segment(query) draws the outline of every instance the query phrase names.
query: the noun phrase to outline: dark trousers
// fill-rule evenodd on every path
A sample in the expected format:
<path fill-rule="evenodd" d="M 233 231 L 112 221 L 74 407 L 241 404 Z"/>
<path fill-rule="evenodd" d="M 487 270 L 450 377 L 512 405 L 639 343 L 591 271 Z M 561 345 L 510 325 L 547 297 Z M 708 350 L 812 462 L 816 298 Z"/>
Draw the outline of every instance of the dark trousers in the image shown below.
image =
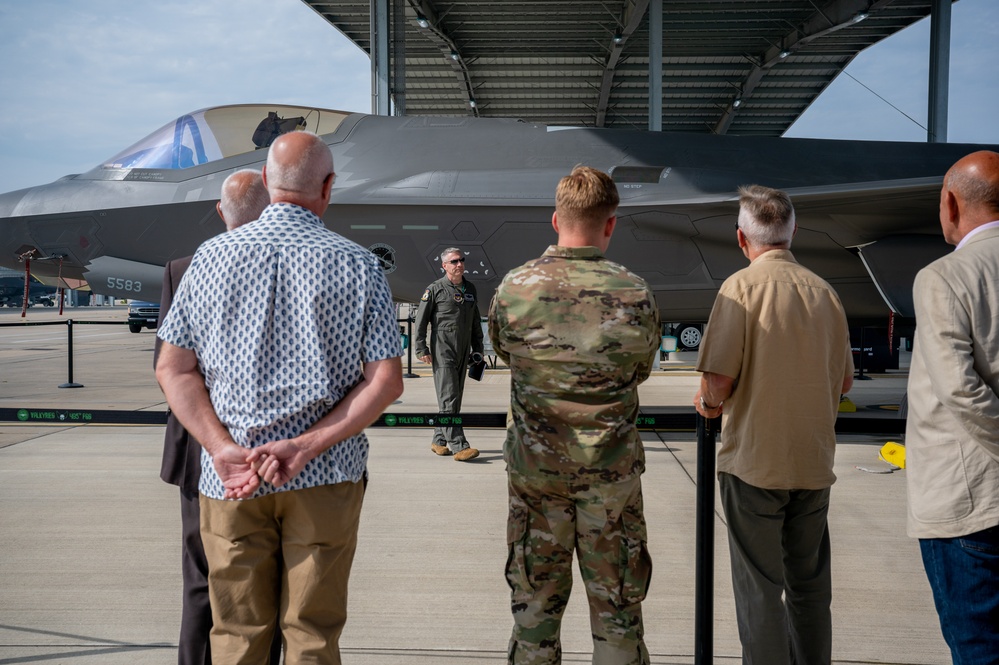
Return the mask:
<path fill-rule="evenodd" d="M 208 587 L 208 566 L 200 534 L 200 508 L 199 493 L 186 492 L 181 488 L 182 564 L 183 591 L 181 627 L 178 650 L 178 665 L 210 665 L 212 661 L 209 636 L 213 624 Z M 280 630 L 277 630 L 271 646 L 270 665 L 279 665 L 282 645 Z"/>
<path fill-rule="evenodd" d="M 739 634 L 743 649 L 743 665 L 828 665 L 831 661 L 831 573 L 830 542 L 827 520 L 830 490 L 772 490 L 755 487 L 730 474 L 719 473 L 721 501 L 728 524 L 733 586 Z"/>
<path fill-rule="evenodd" d="M 920 544 L 924 566 L 931 587 L 943 634 L 951 650 L 953 665 L 999 665 L 999 525 L 979 532 L 953 538 L 921 539 Z"/>
<path fill-rule="evenodd" d="M 211 663 L 209 635 L 212 624 L 212 617 L 208 591 L 208 568 L 200 534 L 200 520 L 199 493 L 186 492 L 181 488 L 182 562 L 183 594 L 182 615 L 178 654 L 178 665 L 206 665 Z"/>

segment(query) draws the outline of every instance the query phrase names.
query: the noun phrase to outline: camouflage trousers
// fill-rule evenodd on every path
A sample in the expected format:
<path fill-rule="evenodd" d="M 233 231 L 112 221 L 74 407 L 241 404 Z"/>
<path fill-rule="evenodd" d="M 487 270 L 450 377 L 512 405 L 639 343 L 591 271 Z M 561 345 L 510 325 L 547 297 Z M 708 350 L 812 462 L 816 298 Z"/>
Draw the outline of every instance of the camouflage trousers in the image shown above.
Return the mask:
<path fill-rule="evenodd" d="M 640 476 L 613 483 L 582 484 L 530 479 L 511 472 L 509 476 L 508 557 L 505 574 L 510 586 L 514 627 L 510 643 L 508 662 L 515 665 L 555 665 L 561 663 L 560 626 L 573 581 L 571 566 L 574 550 L 579 554 L 579 568 L 588 599 L 595 665 L 648 665 L 649 657 L 644 641 L 641 604 L 648 591 L 652 566 L 646 543 Z"/>

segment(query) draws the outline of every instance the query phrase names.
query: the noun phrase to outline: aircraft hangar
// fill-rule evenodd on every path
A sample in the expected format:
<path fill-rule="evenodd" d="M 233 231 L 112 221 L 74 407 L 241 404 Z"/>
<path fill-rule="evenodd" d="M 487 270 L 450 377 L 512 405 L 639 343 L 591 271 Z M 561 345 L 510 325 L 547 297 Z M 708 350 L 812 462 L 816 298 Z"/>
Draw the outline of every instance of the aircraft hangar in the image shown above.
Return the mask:
<path fill-rule="evenodd" d="M 493 0 L 302 0 L 372 57 L 373 112 L 384 115 L 505 117 L 550 125 L 583 126 L 780 137 L 859 52 L 933 13 L 929 141 L 946 141 L 946 79 L 951 0 L 526 0 L 497 2 Z"/>

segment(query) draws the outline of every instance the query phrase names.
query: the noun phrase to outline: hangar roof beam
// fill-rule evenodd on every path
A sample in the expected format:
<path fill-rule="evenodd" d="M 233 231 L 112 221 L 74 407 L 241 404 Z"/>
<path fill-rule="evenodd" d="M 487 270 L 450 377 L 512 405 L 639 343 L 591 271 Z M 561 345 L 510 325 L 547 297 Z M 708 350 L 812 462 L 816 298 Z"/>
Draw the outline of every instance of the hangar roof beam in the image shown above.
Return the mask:
<path fill-rule="evenodd" d="M 662 2 L 661 41 L 662 91 L 651 100 L 650 64 L 650 0 L 445 0 L 394 0 L 404 4 L 403 34 L 392 38 L 405 41 L 405 50 L 389 49 L 397 59 L 402 58 L 404 82 L 393 89 L 412 92 L 422 87 L 440 91 L 437 99 L 404 109 L 412 115 L 458 116 L 470 114 L 469 98 L 474 94 L 476 114 L 486 117 L 517 117 L 527 122 L 647 128 L 651 107 L 661 100 L 662 130 L 781 136 L 859 52 L 929 15 L 934 2 L 951 0 L 666 0 Z M 365 51 L 370 53 L 369 19 L 372 0 L 302 0 Z M 633 108 L 636 88 L 648 91 L 642 110 Z M 698 120 L 694 124 L 677 113 L 680 104 Z M 572 100 L 559 99 L 567 85 L 576 88 Z M 536 97 L 551 99 L 550 106 L 532 103 Z M 786 103 L 772 104 L 772 96 L 783 94 Z M 428 28 L 417 25 L 417 14 L 423 15 Z M 727 95 L 720 97 L 715 88 L 727 85 Z M 852 20 L 865 12 L 869 17 L 856 23 Z M 731 107 L 738 96 L 741 102 L 737 110 Z M 699 86 L 706 88 L 700 96 L 694 90 Z M 696 114 L 689 104 L 699 102 Z"/>

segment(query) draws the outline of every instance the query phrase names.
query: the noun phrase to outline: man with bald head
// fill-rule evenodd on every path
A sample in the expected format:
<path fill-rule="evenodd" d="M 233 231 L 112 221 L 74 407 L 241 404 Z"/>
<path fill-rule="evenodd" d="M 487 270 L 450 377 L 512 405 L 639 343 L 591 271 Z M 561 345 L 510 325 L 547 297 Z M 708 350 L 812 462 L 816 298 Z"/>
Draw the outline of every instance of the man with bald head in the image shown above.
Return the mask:
<path fill-rule="evenodd" d="M 236 172 L 227 177 L 223 183 L 220 201 L 216 205 L 217 213 L 225 224 L 227 231 L 231 231 L 245 224 L 257 219 L 263 210 L 270 202 L 269 194 L 259 171 L 245 169 Z"/>
<path fill-rule="evenodd" d="M 945 175 L 940 202 L 940 220 L 944 239 L 957 250 L 925 267 L 915 276 L 914 295 L 917 328 L 908 384 L 909 406 L 906 433 L 906 461 L 909 535 L 918 539 L 944 636 L 950 648 L 955 665 L 999 664 L 999 154 L 982 150 L 960 159 Z"/>
<path fill-rule="evenodd" d="M 277 619 L 284 635 L 286 663 L 340 664 L 338 641 L 346 619 L 347 589 L 366 477 L 368 442 L 362 430 L 402 393 L 401 348 L 391 295 L 376 256 L 325 227 L 321 218 L 328 206 L 335 175 L 329 147 L 313 133 L 293 132 L 281 136 L 271 145 L 263 175 L 272 202 L 254 223 L 208 240 L 198 250 L 158 335 L 164 341 L 156 374 L 173 412 L 204 448 L 200 480 L 201 534 L 209 565 L 209 587 L 214 623 L 210 639 L 213 658 L 226 663 L 264 663 Z"/>
<path fill-rule="evenodd" d="M 172 412 L 168 412 L 161 471 L 161 480 L 179 487 L 181 499 L 182 549 L 182 580 L 183 584 L 181 626 L 178 648 L 178 665 L 211 665 L 211 656 L 209 637 L 212 621 L 208 590 L 208 565 L 200 537 L 200 507 L 198 487 L 201 474 L 201 445 L 191 437 Z M 269 203 L 269 196 L 259 171 L 246 169 L 230 174 L 223 183 L 217 211 L 228 231 L 255 220 Z M 164 272 L 159 316 L 164 319 L 170 310 L 174 294 L 194 256 L 187 256 L 167 263 Z M 280 662 L 281 646 L 280 632 L 276 630 L 271 649 L 270 662 L 275 665 Z M 157 337 L 154 352 L 154 368 L 159 356 L 162 341 Z"/>

